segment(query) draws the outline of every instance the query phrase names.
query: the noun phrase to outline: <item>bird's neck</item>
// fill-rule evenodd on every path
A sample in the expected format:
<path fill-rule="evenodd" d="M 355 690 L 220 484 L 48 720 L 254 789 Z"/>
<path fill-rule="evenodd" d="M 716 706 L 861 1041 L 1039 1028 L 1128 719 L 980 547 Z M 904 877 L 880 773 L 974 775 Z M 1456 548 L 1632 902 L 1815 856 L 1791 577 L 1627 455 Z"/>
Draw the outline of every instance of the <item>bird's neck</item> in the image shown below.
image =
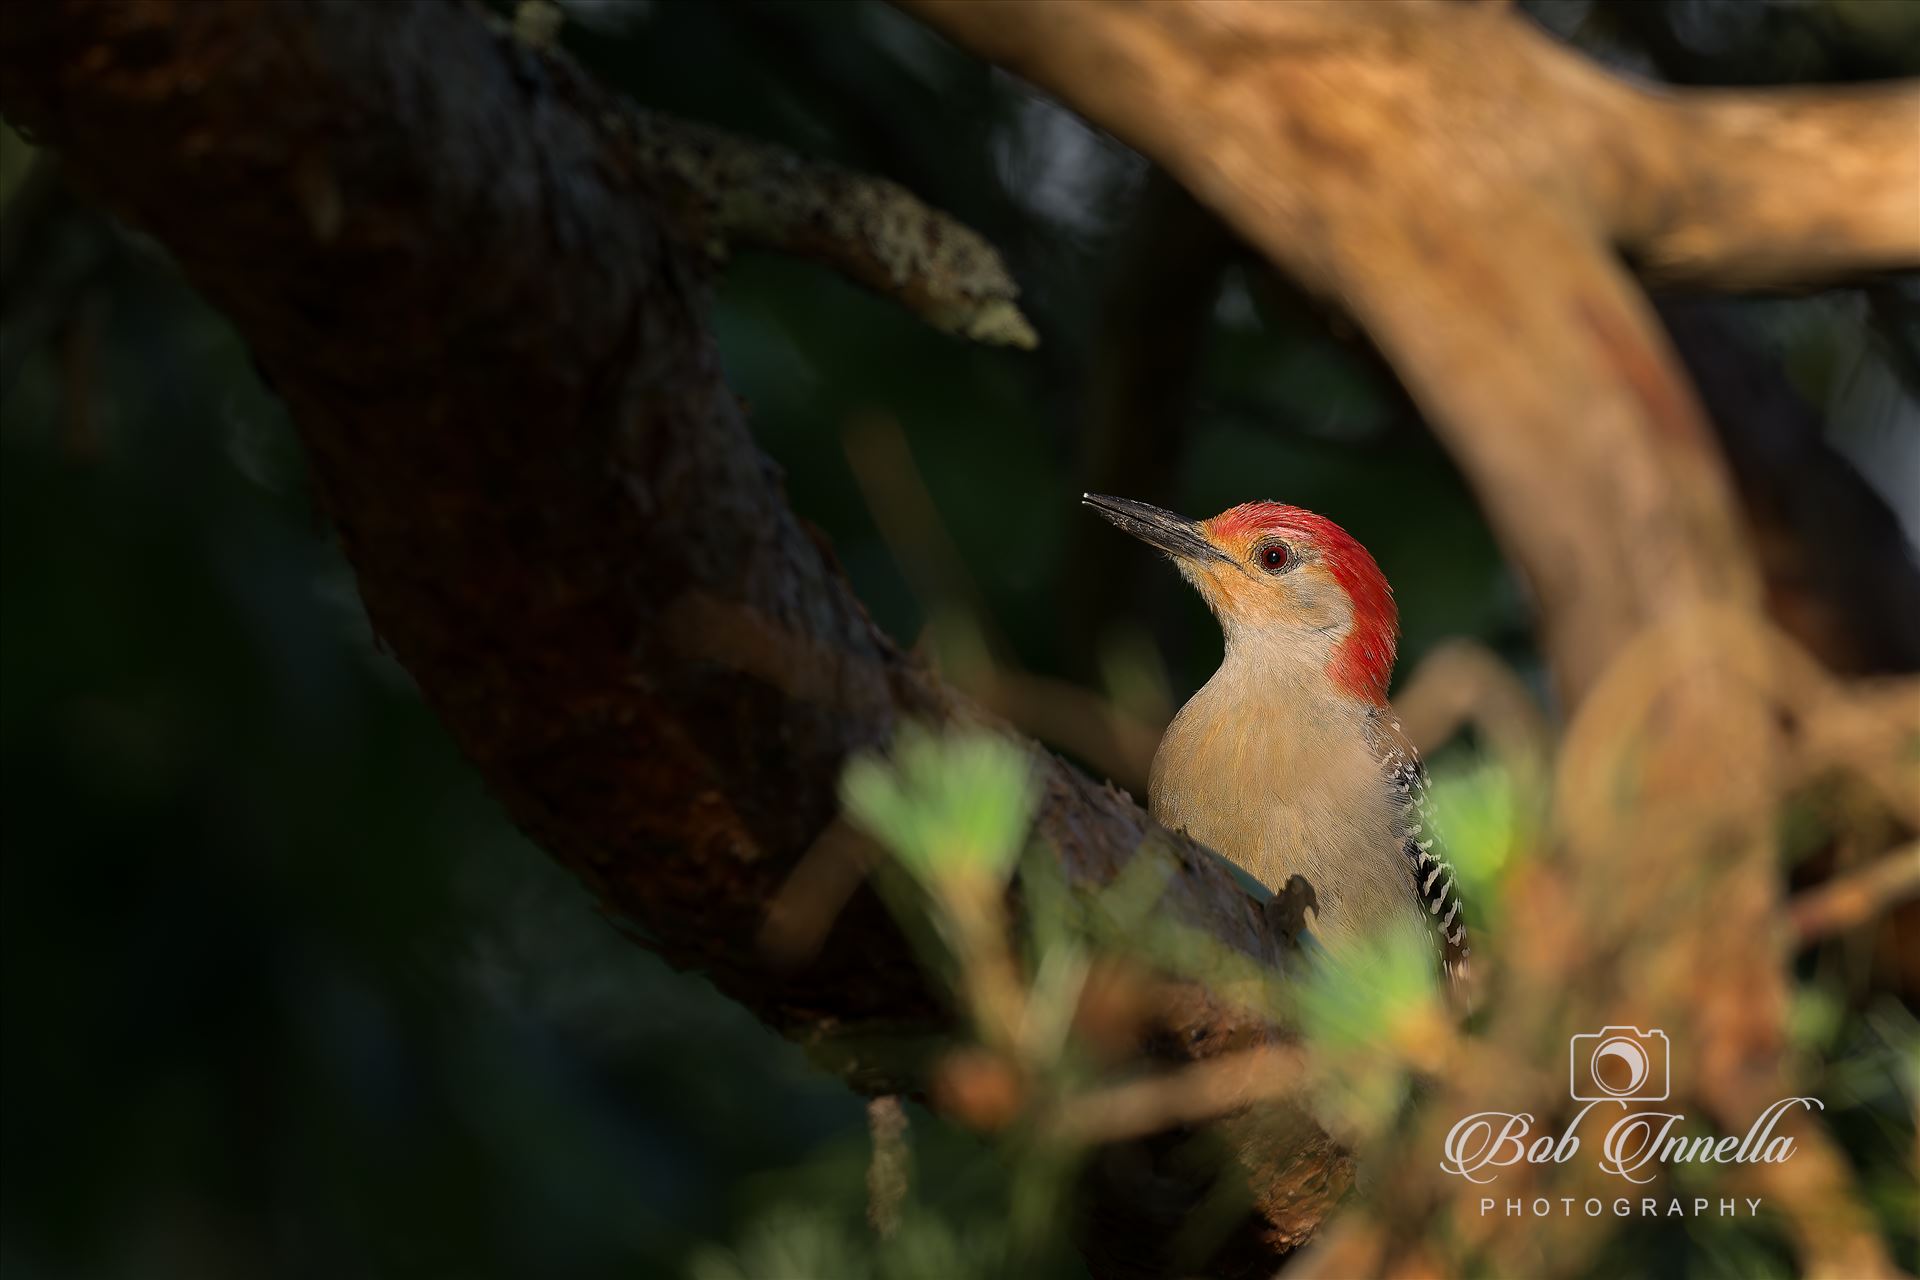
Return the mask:
<path fill-rule="evenodd" d="M 1224 627 L 1225 648 L 1221 666 L 1210 683 L 1247 705 L 1273 704 L 1330 714 L 1337 720 L 1358 722 L 1383 702 L 1384 674 L 1376 681 L 1369 671 L 1362 678 L 1354 673 L 1357 643 L 1350 628 L 1311 630 L 1283 627 Z"/>

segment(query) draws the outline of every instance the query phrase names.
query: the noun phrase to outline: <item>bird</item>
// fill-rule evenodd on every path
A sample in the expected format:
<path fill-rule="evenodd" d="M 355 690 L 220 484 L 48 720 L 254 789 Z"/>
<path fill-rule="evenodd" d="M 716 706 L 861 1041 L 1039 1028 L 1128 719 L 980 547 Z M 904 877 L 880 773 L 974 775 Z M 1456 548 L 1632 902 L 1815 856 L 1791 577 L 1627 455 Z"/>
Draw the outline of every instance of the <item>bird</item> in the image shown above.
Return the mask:
<path fill-rule="evenodd" d="M 1149 813 L 1162 827 L 1187 834 L 1277 893 L 1297 875 L 1313 890 L 1309 930 L 1326 953 L 1338 957 L 1393 940 L 1437 952 L 1437 968 L 1457 991 L 1465 986 L 1470 948 L 1459 884 L 1440 847 L 1423 764 L 1386 700 L 1398 642 L 1398 610 L 1389 584 L 1368 550 L 1331 518 L 1274 501 L 1246 502 L 1200 522 L 1139 501 L 1088 492 L 1082 502 L 1114 525 L 1169 557 L 1218 618 L 1225 644 L 1217 671 L 1176 715 L 1159 742 L 1148 777 Z"/>

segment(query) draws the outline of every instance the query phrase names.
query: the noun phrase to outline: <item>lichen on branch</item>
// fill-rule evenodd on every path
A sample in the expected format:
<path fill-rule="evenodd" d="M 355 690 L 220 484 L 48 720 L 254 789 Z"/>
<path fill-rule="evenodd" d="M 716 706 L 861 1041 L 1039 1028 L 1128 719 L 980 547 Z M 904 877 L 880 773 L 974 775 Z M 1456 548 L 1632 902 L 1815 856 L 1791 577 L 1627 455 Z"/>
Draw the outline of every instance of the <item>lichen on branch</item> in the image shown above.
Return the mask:
<path fill-rule="evenodd" d="M 812 259 L 897 302 L 934 329 L 984 344 L 1033 349 L 1039 337 L 1016 303 L 1020 288 L 998 253 L 985 238 L 950 215 L 927 205 L 896 182 L 830 164 L 779 146 L 622 102 L 611 106 L 603 100 L 602 126 L 628 142 L 640 176 L 661 195 L 716 263 L 723 263 L 734 248 L 747 247 Z M 564 14 L 548 0 L 521 0 L 511 21 L 493 24 L 563 84 L 581 91 L 586 78 L 555 43 Z"/>
<path fill-rule="evenodd" d="M 928 206 L 894 182 L 820 162 L 776 146 L 655 113 L 635 111 L 626 119 L 643 169 L 665 188 L 664 195 L 697 218 L 708 252 L 719 260 L 735 245 L 763 249 L 819 260 L 871 290 L 896 300 L 935 329 L 982 343 L 1032 349 L 1038 336 L 1016 303 L 1019 288 L 996 250 L 982 236 L 950 216 Z"/>

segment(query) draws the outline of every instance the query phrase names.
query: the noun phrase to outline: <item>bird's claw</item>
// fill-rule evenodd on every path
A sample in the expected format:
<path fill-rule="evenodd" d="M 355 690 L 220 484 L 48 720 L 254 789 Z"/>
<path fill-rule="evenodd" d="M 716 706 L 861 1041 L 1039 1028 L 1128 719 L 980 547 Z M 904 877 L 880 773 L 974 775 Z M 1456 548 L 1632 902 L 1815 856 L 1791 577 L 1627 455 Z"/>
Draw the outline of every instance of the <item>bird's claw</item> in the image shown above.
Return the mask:
<path fill-rule="evenodd" d="M 1307 928 L 1306 912 L 1311 911 L 1318 917 L 1319 909 L 1316 893 L 1311 883 L 1299 874 L 1292 874 L 1264 906 L 1264 913 L 1269 931 L 1293 944 Z"/>

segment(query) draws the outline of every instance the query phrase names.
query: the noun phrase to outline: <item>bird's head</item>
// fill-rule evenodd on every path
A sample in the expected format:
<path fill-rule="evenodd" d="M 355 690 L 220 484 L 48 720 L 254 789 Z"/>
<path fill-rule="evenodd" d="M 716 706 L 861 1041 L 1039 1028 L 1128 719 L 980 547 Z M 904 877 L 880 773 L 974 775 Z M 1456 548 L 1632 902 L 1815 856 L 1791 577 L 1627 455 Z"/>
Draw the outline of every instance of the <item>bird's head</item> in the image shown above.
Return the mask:
<path fill-rule="evenodd" d="M 1244 503 L 1203 521 L 1192 521 L 1146 503 L 1087 493 L 1082 501 L 1118 527 L 1168 555 L 1219 618 L 1230 649 L 1321 655 L 1328 678 L 1345 694 L 1384 704 L 1399 635 L 1397 613 L 1389 584 L 1364 546 L 1330 519 L 1296 507 L 1268 501 Z"/>

